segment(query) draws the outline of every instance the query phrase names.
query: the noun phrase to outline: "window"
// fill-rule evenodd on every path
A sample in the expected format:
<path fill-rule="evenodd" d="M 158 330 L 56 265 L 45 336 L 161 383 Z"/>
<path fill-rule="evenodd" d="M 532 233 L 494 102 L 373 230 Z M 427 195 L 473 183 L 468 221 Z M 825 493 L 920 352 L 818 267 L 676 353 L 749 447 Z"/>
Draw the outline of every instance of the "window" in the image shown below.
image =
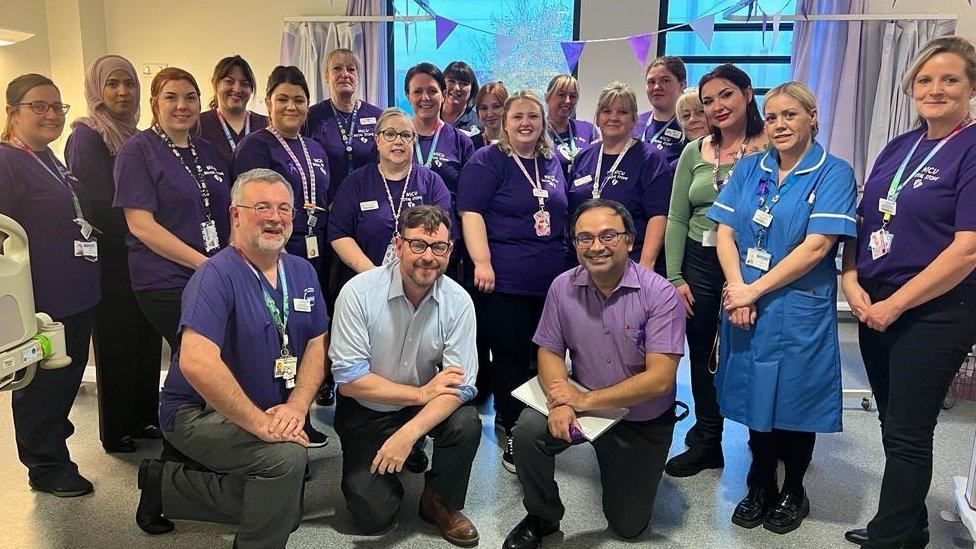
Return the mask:
<path fill-rule="evenodd" d="M 760 101 L 767 90 L 789 80 L 793 32 L 793 23 L 781 22 L 779 35 L 774 48 L 772 44 L 772 14 L 778 10 L 785 15 L 795 14 L 797 0 L 759 0 L 756 5 L 768 14 L 765 36 L 762 31 L 762 16 L 757 8 L 751 21 L 727 21 L 720 13 L 716 14 L 714 32 L 710 50 L 692 29 L 684 27 L 661 34 L 658 44 L 658 55 L 679 55 L 687 65 L 689 86 L 695 85 L 702 76 L 717 65 L 726 62 L 731 62 L 749 74 Z M 660 29 L 696 20 L 716 5 L 715 0 L 661 0 Z M 734 15 L 746 15 L 749 8 L 742 8 Z"/>
<path fill-rule="evenodd" d="M 578 33 L 578 0 L 396 0 L 392 0 L 389 12 L 398 15 L 424 15 L 423 4 L 433 13 L 460 23 L 438 50 L 436 43 L 434 20 L 412 23 L 392 23 L 391 57 L 393 61 L 390 77 L 390 103 L 412 112 L 403 90 L 405 73 L 415 64 L 426 61 L 443 69 L 452 61 L 461 60 L 472 66 L 481 84 L 493 81 L 502 81 L 510 92 L 526 89 L 532 90 L 541 96 L 551 77 L 566 72 L 566 63 L 559 41 L 574 40 Z M 507 44 L 493 35 L 467 28 L 462 25 L 517 38 Z"/>

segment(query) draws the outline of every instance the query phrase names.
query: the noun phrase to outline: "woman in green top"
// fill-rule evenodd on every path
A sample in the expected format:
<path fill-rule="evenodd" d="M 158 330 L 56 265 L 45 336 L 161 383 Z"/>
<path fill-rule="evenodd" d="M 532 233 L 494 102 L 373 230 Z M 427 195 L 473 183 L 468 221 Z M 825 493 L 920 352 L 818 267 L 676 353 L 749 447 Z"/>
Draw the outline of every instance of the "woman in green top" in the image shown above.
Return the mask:
<path fill-rule="evenodd" d="M 692 476 L 705 469 L 725 466 L 721 446 L 723 420 L 718 407 L 712 371 L 714 348 L 724 278 L 716 253 L 716 223 L 707 218 L 707 211 L 737 163 L 742 157 L 765 149 L 764 124 L 757 106 L 749 75 L 730 64 L 722 64 L 701 78 L 698 89 L 711 133 L 690 143 L 684 149 L 676 166 L 665 237 L 665 250 L 668 279 L 674 284 L 688 312 L 686 331 L 689 344 L 692 388 L 697 422 L 684 438 L 689 449 L 668 461 L 665 471 L 673 477 Z"/>

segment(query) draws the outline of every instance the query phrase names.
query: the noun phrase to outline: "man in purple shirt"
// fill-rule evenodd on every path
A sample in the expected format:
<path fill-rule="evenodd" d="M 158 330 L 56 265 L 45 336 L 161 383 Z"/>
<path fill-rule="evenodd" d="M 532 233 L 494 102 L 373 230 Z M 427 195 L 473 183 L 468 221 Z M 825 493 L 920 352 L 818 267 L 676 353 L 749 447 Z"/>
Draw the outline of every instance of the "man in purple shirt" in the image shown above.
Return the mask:
<path fill-rule="evenodd" d="M 541 320 L 532 341 L 539 345 L 538 362 L 539 381 L 549 400 L 549 418 L 530 407 L 523 411 L 514 432 L 515 460 L 528 514 L 510 533 L 503 544 L 506 549 L 537 548 L 543 537 L 557 531 L 564 511 L 554 479 L 555 456 L 573 444 L 582 443 L 576 413 L 617 408 L 629 408 L 626 417 L 592 441 L 601 471 L 604 513 L 614 533 L 630 540 L 646 530 L 672 438 L 675 419 L 675 373 L 684 348 L 685 312 L 674 289 L 663 277 L 634 263 L 628 256 L 635 238 L 634 222 L 628 211 L 618 202 L 594 198 L 581 205 L 571 228 L 580 266 L 560 274 L 550 287 Z M 569 383 L 564 353 L 569 349 L 573 379 L 590 391 L 582 393 Z"/>
<path fill-rule="evenodd" d="M 138 527 L 150 534 L 161 534 L 174 529 L 168 517 L 238 524 L 234 547 L 284 547 L 291 532 L 298 527 L 302 513 L 303 481 L 308 459 L 308 439 L 303 430 L 306 414 L 324 375 L 328 320 L 315 269 L 303 258 L 282 252 L 293 228 L 294 198 L 290 184 L 272 169 L 255 169 L 240 175 L 232 190 L 233 244 L 206 261 L 191 278 L 184 293 L 180 326 L 181 346 L 175 354 L 161 397 L 160 421 L 165 439 L 183 454 L 210 470 L 191 469 L 184 463 L 144 460 L 137 480 L 142 492 L 136 516 Z"/>

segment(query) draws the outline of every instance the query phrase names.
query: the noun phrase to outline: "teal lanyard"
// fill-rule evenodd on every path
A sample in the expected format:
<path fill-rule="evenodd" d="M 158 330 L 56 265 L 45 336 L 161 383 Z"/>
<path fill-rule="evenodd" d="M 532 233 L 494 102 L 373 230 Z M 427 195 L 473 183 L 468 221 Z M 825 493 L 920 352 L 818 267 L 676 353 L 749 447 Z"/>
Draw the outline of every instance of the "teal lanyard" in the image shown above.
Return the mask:
<path fill-rule="evenodd" d="M 277 264 L 278 278 L 283 297 L 283 309 L 280 311 L 273 297 L 262 282 L 260 273 L 239 249 L 236 249 L 257 279 L 262 291 L 265 306 L 273 321 L 279 333 L 281 348 L 280 354 L 284 357 L 289 356 L 287 326 L 290 311 L 288 286 L 282 260 L 278 260 Z"/>
<path fill-rule="evenodd" d="M 575 143 L 575 136 L 574 138 L 572 119 L 567 123 L 568 131 L 569 136 L 567 140 L 563 140 L 563 138 L 553 129 L 551 129 L 553 139 L 556 141 L 557 145 L 568 145 L 570 152 L 575 152 L 578 148 Z"/>
<path fill-rule="evenodd" d="M 665 130 L 671 127 L 676 120 L 676 116 L 674 116 L 653 135 L 647 143 L 654 143 L 658 142 L 659 137 L 663 134 Z M 649 115 L 645 125 L 645 128 L 643 134 L 646 139 L 647 130 L 648 130 L 654 121 L 653 116 L 653 110 Z"/>
<path fill-rule="evenodd" d="M 415 150 L 417 158 L 424 167 L 430 168 L 433 160 L 435 151 L 439 140 L 439 136 L 443 127 L 443 123 L 439 123 L 433 137 L 427 158 L 424 160 L 418 137 L 415 143 Z"/>

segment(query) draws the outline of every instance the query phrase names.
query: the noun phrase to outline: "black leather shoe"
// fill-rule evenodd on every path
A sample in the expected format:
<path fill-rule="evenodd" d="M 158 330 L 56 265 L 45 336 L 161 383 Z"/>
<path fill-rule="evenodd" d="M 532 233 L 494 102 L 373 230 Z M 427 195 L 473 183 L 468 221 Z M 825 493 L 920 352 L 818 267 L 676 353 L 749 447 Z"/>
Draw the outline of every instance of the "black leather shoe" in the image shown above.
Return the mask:
<path fill-rule="evenodd" d="M 129 436 L 123 436 L 116 441 L 102 443 L 104 450 L 108 453 L 131 453 L 136 451 L 137 446 L 134 440 Z"/>
<path fill-rule="evenodd" d="M 429 460 L 422 447 L 417 445 L 416 445 L 411 449 L 410 453 L 404 463 L 404 468 L 408 471 L 416 474 L 420 474 L 427 471 L 429 464 Z"/>
<path fill-rule="evenodd" d="M 784 492 L 775 506 L 769 511 L 763 524 L 764 529 L 780 534 L 785 534 L 794 530 L 800 526 L 804 518 L 809 514 L 810 508 L 809 500 L 805 493 L 801 495 L 789 492 Z"/>
<path fill-rule="evenodd" d="M 145 459 L 141 463 L 138 474 L 138 488 L 142 491 L 136 513 L 136 522 L 140 529 L 151 535 L 157 535 L 171 532 L 174 528 L 174 524 L 162 515 L 161 479 L 163 472 L 163 462 L 152 459 Z"/>
<path fill-rule="evenodd" d="M 753 528 L 760 525 L 764 522 L 769 511 L 776 502 L 773 500 L 775 492 L 767 489 L 752 487 L 749 491 L 744 499 L 739 502 L 735 509 L 731 519 L 734 524 L 746 528 Z"/>
<path fill-rule="evenodd" d="M 503 544 L 503 549 L 533 549 L 538 547 L 544 537 L 559 531 L 559 522 L 549 522 L 535 515 L 529 514 L 508 534 Z"/>
<path fill-rule="evenodd" d="M 665 468 L 665 472 L 670 476 L 679 478 L 693 476 L 707 469 L 724 468 L 724 458 L 720 448 L 716 449 L 705 450 L 696 448 L 690 448 L 667 461 Z"/>
<path fill-rule="evenodd" d="M 857 545 L 863 545 L 869 542 L 868 532 L 866 528 L 860 528 L 847 531 L 844 536 L 846 540 Z"/>
<path fill-rule="evenodd" d="M 146 439 L 157 440 L 162 438 L 161 430 L 157 426 L 153 425 L 148 425 L 141 429 L 137 431 L 132 434 L 132 438 L 137 439 Z"/>
<path fill-rule="evenodd" d="M 901 545 L 902 549 L 922 549 L 928 544 L 929 536 L 927 527 L 925 530 L 903 541 Z M 845 532 L 845 539 L 848 541 L 857 545 L 870 545 L 871 541 L 866 528 L 858 528 Z"/>
<path fill-rule="evenodd" d="M 29 480 L 29 484 L 31 488 L 37 491 L 48 493 L 58 497 L 65 498 L 76 497 L 89 494 L 93 492 L 93 487 L 92 483 L 78 473 L 53 481 L 39 481 Z"/>
<path fill-rule="evenodd" d="M 320 406 L 332 406 L 335 402 L 335 384 L 327 382 L 323 384 L 316 396 L 316 403 Z"/>

